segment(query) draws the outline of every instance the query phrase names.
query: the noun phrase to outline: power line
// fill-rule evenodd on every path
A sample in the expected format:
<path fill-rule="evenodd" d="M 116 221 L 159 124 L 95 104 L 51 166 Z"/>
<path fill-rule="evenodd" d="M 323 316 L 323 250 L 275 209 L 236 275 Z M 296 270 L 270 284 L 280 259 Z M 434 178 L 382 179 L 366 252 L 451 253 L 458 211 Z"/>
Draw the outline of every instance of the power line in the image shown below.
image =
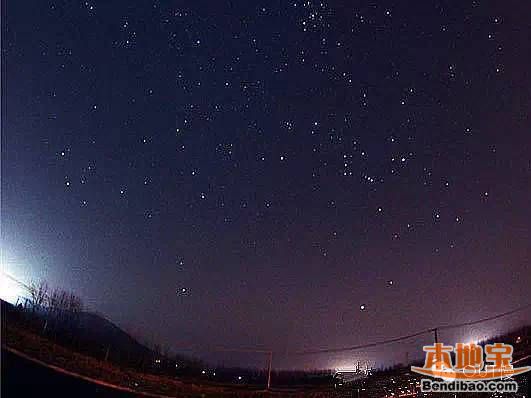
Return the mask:
<path fill-rule="evenodd" d="M 444 325 L 424 330 L 410 334 L 398 337 L 370 343 L 346 347 L 320 349 L 291 352 L 286 352 L 283 354 L 302 355 L 308 355 L 324 353 L 331 353 L 353 351 L 366 348 L 370 348 L 406 340 L 426 334 L 444 330 L 454 329 L 466 326 L 470 326 L 498 319 L 523 311 L 531 307 L 531 302 L 525 305 L 509 311 L 492 316 L 473 321 L 461 323 Z M 216 347 L 210 351 L 225 352 L 257 353 L 268 354 L 273 354 L 272 350 L 245 348 Z M 29 290 L 30 287 L 19 280 L 8 274 L 3 271 L 1 271 L 5 276 L 15 282 Z M 180 350 L 196 350 L 188 346 L 187 348 L 180 348 Z"/>
<path fill-rule="evenodd" d="M 411 334 L 389 339 L 371 343 L 347 347 L 323 349 L 300 351 L 292 353 L 294 355 L 307 355 L 325 353 L 331 353 L 352 351 L 388 344 L 405 340 L 420 336 L 426 334 L 435 332 L 439 330 L 446 330 L 465 326 L 469 326 L 497 319 L 531 308 L 531 303 L 525 305 L 509 311 L 492 316 L 469 322 L 445 325 L 428 329 Z"/>
<path fill-rule="evenodd" d="M 313 350 L 293 352 L 294 355 L 302 355 L 324 353 L 330 353 L 348 351 L 352 351 L 364 348 L 368 348 L 372 347 L 401 341 L 429 333 L 433 333 L 434 329 L 427 329 L 422 331 L 411 334 L 390 339 L 371 343 L 354 346 L 338 348 L 324 349 Z"/>
<path fill-rule="evenodd" d="M 474 321 L 457 324 L 445 325 L 437 328 L 440 330 L 444 330 L 462 327 L 465 326 L 470 326 L 481 323 L 501 318 L 522 311 L 526 309 L 531 308 L 531 303 L 522 306 L 517 308 L 513 310 L 505 312 L 500 314 Z"/>

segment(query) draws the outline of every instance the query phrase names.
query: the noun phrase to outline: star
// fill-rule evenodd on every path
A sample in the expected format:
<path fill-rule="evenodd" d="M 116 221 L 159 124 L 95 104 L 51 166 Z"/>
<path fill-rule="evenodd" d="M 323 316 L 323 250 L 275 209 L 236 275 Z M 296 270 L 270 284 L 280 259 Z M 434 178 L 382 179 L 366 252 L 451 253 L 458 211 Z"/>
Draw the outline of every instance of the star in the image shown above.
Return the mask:
<path fill-rule="evenodd" d="M 5 118 L 5 182 L 6 240 L 18 253 L 17 267 L 36 268 L 34 253 L 54 253 L 43 257 L 40 275 L 88 297 L 103 297 L 110 315 L 126 325 L 143 319 L 164 346 L 196 335 L 198 345 L 224 345 L 228 331 L 205 326 L 226 318 L 239 341 L 230 345 L 255 347 L 259 340 L 278 353 L 289 343 L 289 323 L 307 326 L 299 345 L 349 346 L 348 333 L 336 333 L 306 320 L 322 312 L 320 297 L 334 287 L 326 305 L 352 309 L 365 324 L 355 335 L 360 344 L 401 335 L 405 331 L 391 322 L 377 339 L 370 333 L 391 316 L 411 320 L 411 333 L 427 328 L 416 315 L 432 310 L 434 318 L 447 316 L 434 297 L 420 293 L 434 283 L 454 298 L 468 294 L 459 277 L 482 269 L 480 291 L 498 282 L 502 288 L 492 294 L 500 308 L 522 301 L 529 279 L 520 269 L 525 262 L 526 236 L 514 235 L 531 212 L 526 206 L 529 170 L 525 145 L 529 140 L 525 88 L 529 80 L 530 52 L 523 51 L 522 33 L 529 31 L 526 12 L 505 24 L 504 15 L 476 0 L 452 4 L 451 12 L 439 4 L 433 12 L 414 13 L 404 3 L 352 4 L 346 9 L 338 2 L 317 1 L 204 3 L 137 2 L 133 8 L 109 1 L 101 11 L 93 0 L 82 0 L 81 10 L 61 2 L 35 2 L 34 13 L 12 6 L 3 54 L 11 87 Z M 168 332 L 160 331 L 160 319 L 125 293 L 137 290 L 163 314 L 178 313 L 187 316 L 165 319 Z M 120 290 L 68 278 L 73 267 L 94 280 L 109 280 L 128 269 Z M 373 354 L 375 362 L 392 365 L 393 358 L 383 351 Z M 413 302 L 396 299 L 402 291 L 424 298 Z M 252 327 L 240 316 L 254 312 L 269 315 L 255 318 Z M 326 325 L 338 325 L 337 311 L 327 311 Z M 298 366 L 293 358 L 279 358 L 275 366 Z M 304 365 L 329 366 L 325 359 L 316 357 Z M 504 284 L 503 271 L 516 272 L 519 276 Z M 195 374 L 212 376 L 212 369 L 199 367 Z M 506 247 L 505 236 L 511 236 L 511 251 Z M 302 300 L 304 306 L 283 305 Z M 263 342 L 262 336 L 281 336 Z M 330 283 L 340 275 L 344 283 Z"/>

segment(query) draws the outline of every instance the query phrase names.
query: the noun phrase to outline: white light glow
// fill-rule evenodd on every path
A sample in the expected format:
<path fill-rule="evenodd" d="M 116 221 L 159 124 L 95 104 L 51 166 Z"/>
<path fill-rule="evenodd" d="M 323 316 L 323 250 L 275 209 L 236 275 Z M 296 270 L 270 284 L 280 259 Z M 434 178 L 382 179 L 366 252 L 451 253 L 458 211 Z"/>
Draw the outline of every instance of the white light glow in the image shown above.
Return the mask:
<path fill-rule="evenodd" d="M 23 297 L 27 297 L 26 290 L 21 283 L 17 281 L 14 277 L 6 273 L 2 270 L 0 273 L 0 298 L 12 304 L 16 304 L 17 300 Z"/>
<path fill-rule="evenodd" d="M 0 247 L 0 298 L 12 304 L 15 304 L 22 299 L 28 297 L 28 281 L 32 280 L 30 276 L 31 272 L 29 268 L 21 265 L 21 263 L 4 247 Z"/>

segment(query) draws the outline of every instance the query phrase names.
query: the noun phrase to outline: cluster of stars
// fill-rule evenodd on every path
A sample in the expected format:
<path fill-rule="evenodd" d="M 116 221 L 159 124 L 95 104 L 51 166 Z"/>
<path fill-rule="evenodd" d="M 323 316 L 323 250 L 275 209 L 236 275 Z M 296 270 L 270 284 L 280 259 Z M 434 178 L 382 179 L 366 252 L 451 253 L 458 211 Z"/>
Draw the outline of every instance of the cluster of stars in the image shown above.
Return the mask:
<path fill-rule="evenodd" d="M 440 4 L 436 8 L 424 3 L 425 20 L 413 16 L 404 8 L 371 3 L 349 4 L 347 10 L 332 1 L 298 0 L 287 3 L 238 4 L 237 17 L 218 18 L 200 4 L 180 5 L 155 1 L 146 6 L 115 8 L 89 2 L 80 3 L 75 12 L 55 4 L 45 10 L 56 29 L 42 38 L 34 54 L 25 54 L 15 34 L 7 34 L 5 56 L 19 63 L 31 55 L 39 66 L 39 100 L 27 105 L 37 117 L 25 118 L 39 128 L 38 160 L 47 167 L 46 178 L 65 210 L 63 216 L 84 220 L 96 230 L 110 224 L 100 235 L 134 241 L 146 238 L 149 247 L 138 250 L 148 259 L 172 268 L 171 293 L 193 300 L 203 277 L 214 266 L 227 267 L 234 276 L 246 267 L 271 268 L 271 276 L 286 263 L 318 268 L 322 275 L 340 268 L 348 276 L 354 260 L 371 261 L 365 251 L 373 245 L 390 258 L 401 258 L 392 266 L 403 267 L 411 251 L 428 252 L 430 260 L 459 249 L 474 219 L 488 212 L 503 193 L 486 171 L 504 155 L 502 141 L 487 134 L 489 126 L 482 119 L 487 110 L 500 115 L 507 105 L 508 69 L 505 36 L 511 32 L 504 19 L 484 5 L 460 4 L 461 13 Z M 393 280 L 391 266 L 382 265 L 385 275 L 374 290 L 386 289 L 390 295 L 403 286 L 405 280 Z M 371 297 L 356 297 L 353 306 L 363 312 L 377 307 Z M 232 15 L 233 10 L 211 4 L 217 15 Z M 72 26 L 83 33 L 80 43 L 70 37 Z M 469 53 L 467 43 L 478 43 Z"/>

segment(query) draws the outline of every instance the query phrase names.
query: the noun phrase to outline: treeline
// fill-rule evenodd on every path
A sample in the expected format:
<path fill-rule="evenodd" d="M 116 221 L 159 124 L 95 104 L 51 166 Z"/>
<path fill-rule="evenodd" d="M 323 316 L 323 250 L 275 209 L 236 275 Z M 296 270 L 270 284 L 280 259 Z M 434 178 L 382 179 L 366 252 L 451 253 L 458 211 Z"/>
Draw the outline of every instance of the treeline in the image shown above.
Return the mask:
<path fill-rule="evenodd" d="M 29 297 L 23 304 L 25 308 L 33 312 L 41 313 L 60 321 L 65 322 L 75 322 L 79 321 L 79 316 L 83 309 L 83 303 L 81 298 L 74 293 L 60 288 L 50 288 L 46 281 L 40 281 L 42 282 L 29 284 Z"/>
<path fill-rule="evenodd" d="M 81 298 L 73 292 L 60 288 L 51 288 L 45 280 L 28 286 L 28 296 L 19 300 L 17 306 L 5 312 L 8 322 L 21 326 L 60 345 L 100 360 L 143 372 L 176 377 L 190 378 L 197 381 L 211 383 L 227 383 L 239 385 L 264 386 L 267 380 L 267 373 L 265 369 L 242 368 L 218 366 L 213 367 L 198 359 L 173 353 L 168 346 L 162 346 L 154 342 L 141 343 L 100 314 L 87 311 Z M 274 385 L 324 385 L 333 383 L 333 375 L 331 371 L 316 371 L 312 372 L 296 371 L 272 371 L 272 380 Z"/>
<path fill-rule="evenodd" d="M 132 337 L 101 315 L 87 311 L 81 298 L 72 291 L 57 287 L 51 288 L 46 281 L 31 283 L 27 288 L 27 296 L 19 299 L 15 307 L 5 313 L 8 322 L 46 338 L 57 344 L 100 360 L 112 362 L 118 365 L 138 369 L 148 369 L 154 363 L 153 359 L 156 354 L 148 348 L 139 343 Z"/>

